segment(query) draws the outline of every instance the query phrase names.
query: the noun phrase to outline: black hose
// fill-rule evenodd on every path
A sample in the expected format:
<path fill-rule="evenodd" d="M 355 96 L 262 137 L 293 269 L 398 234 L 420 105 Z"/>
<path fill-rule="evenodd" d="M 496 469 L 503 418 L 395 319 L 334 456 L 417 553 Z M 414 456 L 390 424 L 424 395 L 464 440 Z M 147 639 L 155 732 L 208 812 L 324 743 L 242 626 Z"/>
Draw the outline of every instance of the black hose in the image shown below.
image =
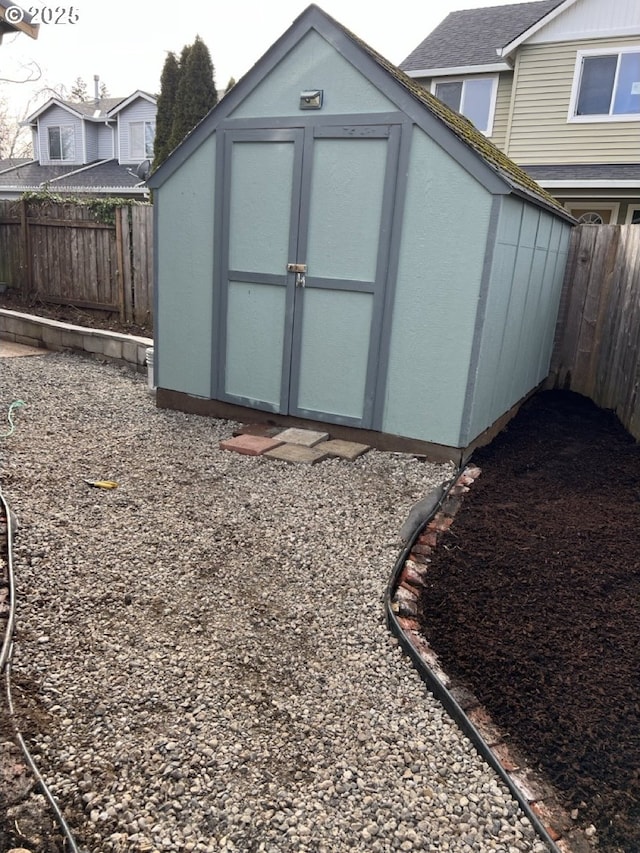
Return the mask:
<path fill-rule="evenodd" d="M 469 459 L 467 458 L 457 470 L 453 479 L 445 485 L 441 497 L 437 501 L 428 517 L 424 519 L 412 535 L 400 554 L 392 571 L 385 595 L 385 615 L 388 628 L 398 640 L 403 650 L 409 657 L 428 688 L 444 707 L 448 714 L 471 741 L 480 755 L 496 772 L 518 803 L 539 837 L 548 847 L 551 853 L 562 853 L 538 817 L 531 808 L 528 800 L 503 767 L 482 736 L 451 693 L 419 653 L 399 623 L 391 605 L 398 580 L 406 562 L 418 538 L 426 526 L 438 512 L 463 472 Z"/>
<path fill-rule="evenodd" d="M 15 623 L 16 600 L 12 550 L 13 538 L 14 517 L 4 497 L 0 491 L 0 500 L 2 504 L 7 522 L 7 569 L 9 593 L 9 614 L 2 646 L 0 653 L 0 673 L 5 672 L 5 692 L 7 703 L 8 713 L 11 720 L 15 738 L 42 792 L 49 804 L 61 829 L 67 843 L 70 853 L 82 853 L 76 844 L 70 829 L 64 817 L 30 753 L 17 724 L 12 698 L 11 687 L 11 661 L 13 650 L 13 634 Z"/>

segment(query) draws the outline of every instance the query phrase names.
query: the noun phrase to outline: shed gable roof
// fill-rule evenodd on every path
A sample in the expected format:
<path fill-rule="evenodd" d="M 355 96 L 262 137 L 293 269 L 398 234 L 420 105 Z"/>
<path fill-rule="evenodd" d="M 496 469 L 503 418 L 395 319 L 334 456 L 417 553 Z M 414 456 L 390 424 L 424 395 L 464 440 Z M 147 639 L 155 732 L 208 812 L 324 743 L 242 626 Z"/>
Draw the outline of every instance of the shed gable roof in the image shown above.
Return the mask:
<path fill-rule="evenodd" d="M 484 166 L 485 176 L 491 174 L 496 178 L 502 183 L 502 192 L 514 191 L 570 220 L 571 218 L 559 203 L 493 144 L 466 118 L 450 109 L 402 71 L 315 5 L 311 5 L 296 19 L 292 25 L 255 65 L 211 111 L 152 175 L 148 182 L 150 187 L 157 188 L 164 182 L 242 101 L 247 95 L 311 28 L 319 33 L 343 56 L 364 74 L 433 138 L 435 128 L 440 137 L 440 142 L 454 159 L 471 158 L 481 171 Z M 543 0 L 546 4 L 553 1 L 556 5 L 560 0 Z"/>
<path fill-rule="evenodd" d="M 537 0 L 537 2 L 512 4 L 503 6 L 478 8 L 451 12 L 400 64 L 400 68 L 408 73 L 432 69 L 492 65 L 499 60 L 502 49 L 519 38 L 562 4 L 566 0 Z"/>

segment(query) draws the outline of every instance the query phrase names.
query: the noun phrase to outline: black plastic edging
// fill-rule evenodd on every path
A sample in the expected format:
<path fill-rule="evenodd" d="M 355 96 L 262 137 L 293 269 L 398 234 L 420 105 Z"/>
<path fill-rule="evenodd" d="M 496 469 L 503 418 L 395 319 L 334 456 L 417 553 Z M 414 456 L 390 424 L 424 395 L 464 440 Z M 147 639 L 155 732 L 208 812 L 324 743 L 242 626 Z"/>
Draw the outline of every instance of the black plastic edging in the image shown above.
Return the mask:
<path fill-rule="evenodd" d="M 518 803 L 539 837 L 548 846 L 551 853 L 562 853 L 540 820 L 531 808 L 527 799 L 506 771 L 460 705 L 413 645 L 400 625 L 391 607 L 392 599 L 400 575 L 415 543 L 427 524 L 434 518 L 469 462 L 468 457 L 457 471 L 454 477 L 445 487 L 440 498 L 427 518 L 418 526 L 396 561 L 385 594 L 385 615 L 388 628 L 398 640 L 404 652 L 409 656 L 418 672 L 428 688 L 443 706 L 449 715 L 463 732 L 471 741 L 480 755 L 496 772 Z"/>

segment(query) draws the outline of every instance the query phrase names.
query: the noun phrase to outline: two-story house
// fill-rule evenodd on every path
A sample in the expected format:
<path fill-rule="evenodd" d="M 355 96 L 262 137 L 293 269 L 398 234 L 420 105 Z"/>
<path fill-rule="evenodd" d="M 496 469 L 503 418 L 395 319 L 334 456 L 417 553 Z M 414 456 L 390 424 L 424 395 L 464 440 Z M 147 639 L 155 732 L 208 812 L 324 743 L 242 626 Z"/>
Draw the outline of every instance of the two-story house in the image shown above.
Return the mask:
<path fill-rule="evenodd" d="M 152 160 L 155 132 L 156 98 L 139 90 L 125 98 L 100 98 L 78 103 L 52 97 L 23 122 L 31 128 L 34 159 L 0 171 L 0 198 L 14 198 L 26 191 L 48 190 L 57 193 L 104 195 L 145 198 L 148 193 L 139 167 L 146 160 Z"/>
<path fill-rule="evenodd" d="M 399 66 L 448 105 L 465 115 L 496 145 L 558 199 L 578 220 L 599 223 L 640 223 L 640 0 L 539 0 L 535 2 L 452 12 Z"/>

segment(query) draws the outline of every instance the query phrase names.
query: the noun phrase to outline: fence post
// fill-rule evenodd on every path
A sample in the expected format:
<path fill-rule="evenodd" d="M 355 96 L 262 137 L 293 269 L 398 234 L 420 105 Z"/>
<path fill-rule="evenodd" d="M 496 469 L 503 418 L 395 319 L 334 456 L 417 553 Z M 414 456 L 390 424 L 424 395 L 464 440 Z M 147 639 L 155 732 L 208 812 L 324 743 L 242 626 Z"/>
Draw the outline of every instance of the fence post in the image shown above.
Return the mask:
<path fill-rule="evenodd" d="M 125 282 L 125 275 L 124 252 L 121 215 L 123 208 L 115 208 L 115 227 L 118 288 L 119 312 L 121 321 L 125 321 L 126 317 Z"/>
<path fill-rule="evenodd" d="M 28 214 L 28 202 L 23 198 L 20 203 L 21 238 L 23 253 L 24 283 L 24 289 L 25 295 L 29 295 L 33 287 L 33 276 L 29 231 Z"/>

